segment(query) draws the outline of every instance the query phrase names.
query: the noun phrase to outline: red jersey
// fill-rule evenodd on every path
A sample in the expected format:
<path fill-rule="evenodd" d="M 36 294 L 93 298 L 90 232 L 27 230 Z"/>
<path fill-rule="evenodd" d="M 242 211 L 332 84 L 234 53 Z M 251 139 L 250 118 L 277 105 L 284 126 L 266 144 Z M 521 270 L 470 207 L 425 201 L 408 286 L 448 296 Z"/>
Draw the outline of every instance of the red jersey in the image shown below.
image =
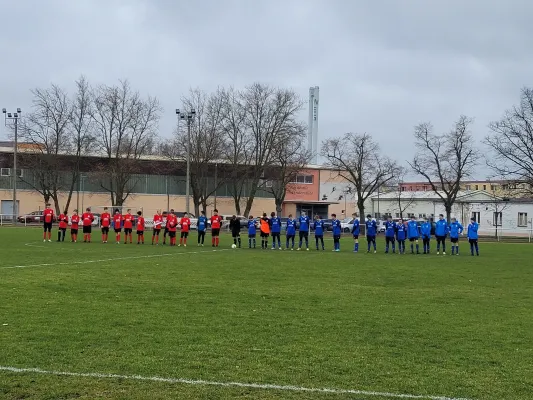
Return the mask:
<path fill-rule="evenodd" d="M 172 232 L 176 232 L 177 228 L 178 221 L 176 216 L 174 215 L 168 215 L 167 217 L 167 221 L 166 225 L 168 229 L 168 231 Z"/>
<path fill-rule="evenodd" d="M 52 223 L 54 214 L 53 210 L 48 208 L 43 211 L 43 215 L 44 223 Z"/>
<path fill-rule="evenodd" d="M 102 213 L 100 218 L 101 226 L 102 227 L 107 228 L 110 226 L 111 218 L 110 214 L 108 213 Z"/>
<path fill-rule="evenodd" d="M 92 213 L 88 212 L 86 212 L 82 214 L 82 220 L 83 226 L 91 226 L 92 222 L 94 221 L 94 217 Z"/>
<path fill-rule="evenodd" d="M 221 228 L 221 224 L 222 218 L 218 215 L 214 215 L 210 218 L 211 224 L 211 228 L 214 229 L 219 229 Z"/>
<path fill-rule="evenodd" d="M 122 215 L 120 214 L 116 214 L 113 216 L 113 220 L 114 228 L 117 229 L 121 229 L 122 217 Z"/>
<path fill-rule="evenodd" d="M 140 231 L 144 231 L 145 227 L 145 221 L 144 217 L 140 216 L 139 216 L 137 220 L 137 230 Z"/>
<path fill-rule="evenodd" d="M 190 226 L 191 223 L 189 218 L 188 217 L 184 217 L 180 219 L 181 231 L 184 232 L 189 232 Z"/>
<path fill-rule="evenodd" d="M 80 216 L 77 214 L 76 214 L 71 217 L 71 229 L 78 229 L 80 220 Z"/>
<path fill-rule="evenodd" d="M 129 214 L 124 215 L 123 219 L 124 221 L 124 228 L 127 229 L 132 229 L 133 227 L 133 223 L 134 219 L 132 215 L 128 213 Z"/>
<path fill-rule="evenodd" d="M 59 219 L 59 228 L 62 229 L 66 229 L 68 226 L 68 216 L 65 214 L 60 214 Z"/>
<path fill-rule="evenodd" d="M 162 221 L 163 219 L 161 215 L 157 214 L 153 216 L 153 228 L 156 229 L 161 229 Z"/>

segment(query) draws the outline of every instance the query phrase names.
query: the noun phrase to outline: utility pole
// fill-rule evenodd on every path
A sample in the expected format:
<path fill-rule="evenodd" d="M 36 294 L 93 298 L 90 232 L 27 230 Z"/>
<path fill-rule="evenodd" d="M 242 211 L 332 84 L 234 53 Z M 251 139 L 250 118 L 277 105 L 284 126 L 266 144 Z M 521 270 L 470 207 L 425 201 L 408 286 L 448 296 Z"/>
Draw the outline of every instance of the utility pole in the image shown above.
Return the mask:
<path fill-rule="evenodd" d="M 8 113 L 4 107 L 2 111 L 5 117 L 5 125 L 8 126 L 8 121 L 14 121 L 14 138 L 13 161 L 13 190 L 12 221 L 14 226 L 16 226 L 18 221 L 17 220 L 18 215 L 17 204 L 17 163 L 18 141 L 18 120 L 21 116 L 21 109 L 17 107 L 17 111 L 14 113 Z"/>
<path fill-rule="evenodd" d="M 178 116 L 178 130 L 179 128 L 179 120 L 187 120 L 187 144 L 186 167 L 186 213 L 190 215 L 190 143 L 191 125 L 194 120 L 196 112 L 192 109 L 186 113 L 181 112 L 179 109 L 176 109 L 176 113 Z"/>

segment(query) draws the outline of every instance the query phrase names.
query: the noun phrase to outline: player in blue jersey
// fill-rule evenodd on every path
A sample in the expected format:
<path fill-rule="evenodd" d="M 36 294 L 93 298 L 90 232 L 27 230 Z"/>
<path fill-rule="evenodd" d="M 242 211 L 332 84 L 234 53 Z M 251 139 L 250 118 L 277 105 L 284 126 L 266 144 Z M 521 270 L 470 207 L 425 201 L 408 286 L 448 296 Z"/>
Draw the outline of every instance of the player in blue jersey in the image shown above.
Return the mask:
<path fill-rule="evenodd" d="M 407 231 L 407 235 L 410 242 L 411 252 L 411 254 L 414 254 L 414 244 L 416 244 L 416 254 L 419 254 L 419 238 L 420 234 L 418 224 L 414 216 L 412 216 L 410 221 L 408 222 Z"/>
<path fill-rule="evenodd" d="M 442 243 L 443 254 L 444 256 L 446 253 L 446 237 L 448 233 L 448 225 L 445 219 L 444 218 L 443 214 L 439 214 L 439 220 L 436 222 L 435 227 L 435 235 L 437 242 L 437 254 L 440 254 L 440 249 Z"/>
<path fill-rule="evenodd" d="M 389 253 L 389 246 L 393 247 L 392 248 L 392 253 L 395 253 L 395 243 L 396 225 L 392 220 L 392 216 L 389 216 L 386 223 L 385 224 L 385 230 L 386 248 L 385 253 Z"/>
<path fill-rule="evenodd" d="M 279 250 L 282 250 L 281 243 L 281 218 L 277 216 L 273 211 L 271 214 L 270 225 L 271 225 L 272 245 L 272 250 L 276 249 L 276 241 Z"/>
<path fill-rule="evenodd" d="M 288 250 L 289 246 L 289 245 L 291 241 L 291 250 L 294 250 L 294 246 L 296 231 L 296 226 L 297 222 L 293 218 L 292 214 L 289 214 L 287 222 L 286 231 L 286 247 Z"/>
<path fill-rule="evenodd" d="M 334 247 L 333 251 L 340 252 L 340 241 L 342 229 L 340 220 L 338 220 L 336 214 L 333 213 L 331 216 L 332 216 L 332 227 L 333 233 Z"/>
<path fill-rule="evenodd" d="M 431 228 L 431 224 L 426 217 L 425 219 L 421 226 L 421 235 L 423 242 L 423 254 L 430 254 L 430 250 Z"/>
<path fill-rule="evenodd" d="M 302 212 L 301 215 L 298 220 L 299 226 L 299 245 L 297 250 L 301 250 L 303 241 L 305 240 L 306 249 L 308 252 L 309 248 L 308 238 L 310 226 L 310 220 L 308 216 L 307 216 L 305 212 Z"/>
<path fill-rule="evenodd" d="M 359 248 L 360 223 L 359 218 L 358 218 L 356 213 L 355 212 L 352 216 L 353 220 L 353 224 L 351 232 L 354 239 L 354 252 L 357 253 Z"/>
<path fill-rule="evenodd" d="M 470 246 L 471 256 L 474 256 L 474 248 L 477 256 L 479 256 L 478 239 L 478 232 L 479 226 L 474 217 L 472 217 L 470 223 L 467 228 L 467 235 L 469 242 Z"/>
<path fill-rule="evenodd" d="M 317 250 L 319 250 L 319 241 L 320 241 L 322 249 L 323 250 L 325 250 L 324 241 L 324 223 L 318 214 L 317 216 L 316 214 L 313 226 L 315 235 L 316 249 Z"/>
<path fill-rule="evenodd" d="M 396 226 L 396 237 L 398 244 L 398 250 L 399 254 L 404 254 L 405 252 L 405 242 L 407 235 L 407 227 L 404 223 L 402 219 L 400 219 Z"/>
<path fill-rule="evenodd" d="M 201 211 L 201 215 L 199 216 L 197 224 L 198 236 L 198 246 L 203 246 L 204 244 L 205 236 L 207 229 L 207 218 L 205 214 L 205 211 Z"/>
<path fill-rule="evenodd" d="M 459 237 L 463 232 L 463 226 L 458 222 L 456 218 L 452 218 L 448 229 L 449 229 L 451 245 L 452 249 L 452 255 L 459 255 Z"/>
<path fill-rule="evenodd" d="M 377 251 L 376 246 L 377 224 L 378 223 L 374 220 L 373 220 L 370 214 L 368 214 L 367 219 L 365 223 L 366 230 L 367 248 L 367 253 L 370 253 L 371 249 L 371 244 L 373 244 L 374 253 L 378 252 Z"/>
<path fill-rule="evenodd" d="M 250 215 L 249 218 L 247 226 L 248 226 L 248 238 L 249 248 L 254 248 L 257 246 L 256 245 L 257 223 L 252 215 Z"/>

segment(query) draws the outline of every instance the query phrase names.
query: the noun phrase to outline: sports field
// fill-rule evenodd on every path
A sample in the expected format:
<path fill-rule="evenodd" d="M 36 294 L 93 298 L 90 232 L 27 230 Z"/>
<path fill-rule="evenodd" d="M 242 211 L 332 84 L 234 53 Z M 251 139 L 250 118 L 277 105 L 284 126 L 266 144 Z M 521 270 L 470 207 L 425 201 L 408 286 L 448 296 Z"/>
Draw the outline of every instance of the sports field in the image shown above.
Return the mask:
<path fill-rule="evenodd" d="M 40 229 L 0 228 L 0 399 L 346 399 L 369 400 L 398 399 L 420 399 L 533 400 L 533 244 L 480 244 L 481 257 L 471 257 L 464 242 L 461 256 L 385 255 L 380 240 L 378 254 L 352 253 L 351 239 L 343 239 L 340 253 L 231 249 L 229 236 L 222 237 L 221 246 L 216 252 L 210 247 L 179 248 L 92 243 L 42 243 Z"/>

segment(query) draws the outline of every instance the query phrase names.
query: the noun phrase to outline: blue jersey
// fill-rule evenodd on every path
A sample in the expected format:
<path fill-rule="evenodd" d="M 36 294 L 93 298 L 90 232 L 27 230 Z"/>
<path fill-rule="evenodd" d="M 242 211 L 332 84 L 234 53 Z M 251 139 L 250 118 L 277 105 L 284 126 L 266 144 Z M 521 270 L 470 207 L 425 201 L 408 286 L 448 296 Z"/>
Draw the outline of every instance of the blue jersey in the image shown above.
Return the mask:
<path fill-rule="evenodd" d="M 340 220 L 336 219 L 335 218 L 332 222 L 333 235 L 336 236 L 340 236 L 342 231 L 341 224 Z"/>
<path fill-rule="evenodd" d="M 394 238 L 396 230 L 396 224 L 392 221 L 388 221 L 385 223 L 385 227 L 386 229 L 385 234 L 387 238 Z"/>
<path fill-rule="evenodd" d="M 288 219 L 287 221 L 286 234 L 289 235 L 295 235 L 296 233 L 296 220 L 292 219 Z"/>
<path fill-rule="evenodd" d="M 463 231 L 463 226 L 458 222 L 452 222 L 449 226 L 450 238 L 458 238 L 459 236 Z"/>
<path fill-rule="evenodd" d="M 442 219 L 441 221 L 440 219 L 436 222 L 435 231 L 435 236 L 446 236 L 448 232 L 448 225 L 446 221 L 447 220 Z"/>
<path fill-rule="evenodd" d="M 416 221 L 410 220 L 407 227 L 408 229 L 407 234 L 408 232 L 408 238 L 411 239 L 417 239 L 419 236 L 419 230 L 418 225 Z"/>
<path fill-rule="evenodd" d="M 309 226 L 310 220 L 308 216 L 300 216 L 299 219 L 299 230 L 302 231 L 307 231 L 309 230 Z"/>
<path fill-rule="evenodd" d="M 421 226 L 421 234 L 423 238 L 430 238 L 431 234 L 431 223 L 429 222 L 424 222 Z"/>
<path fill-rule="evenodd" d="M 252 219 L 248 221 L 248 234 L 251 235 L 255 235 L 257 230 L 256 221 Z"/>
<path fill-rule="evenodd" d="M 281 219 L 278 217 L 272 217 L 270 221 L 271 228 L 271 232 L 274 233 L 280 233 L 281 231 Z"/>
<path fill-rule="evenodd" d="M 353 236 L 359 236 L 360 232 L 360 223 L 359 219 L 354 219 L 353 227 L 351 233 L 352 231 Z"/>
<path fill-rule="evenodd" d="M 203 232 L 206 231 L 207 227 L 207 217 L 205 216 L 201 216 L 199 218 L 198 217 L 197 228 L 199 232 Z"/>
<path fill-rule="evenodd" d="M 406 239 L 407 233 L 407 227 L 402 223 L 398 223 L 396 227 L 396 234 L 397 240 L 401 241 Z"/>
<path fill-rule="evenodd" d="M 315 236 L 323 236 L 324 230 L 323 232 L 324 222 L 321 220 L 315 220 L 314 225 L 315 232 Z"/>
<path fill-rule="evenodd" d="M 367 220 L 365 224 L 366 226 L 366 235 L 369 236 L 376 236 L 377 232 L 377 224 L 375 220 Z"/>
<path fill-rule="evenodd" d="M 478 234 L 479 224 L 476 222 L 472 222 L 468 225 L 467 230 L 467 235 L 468 239 L 475 240 L 479 239 L 478 238 Z"/>

